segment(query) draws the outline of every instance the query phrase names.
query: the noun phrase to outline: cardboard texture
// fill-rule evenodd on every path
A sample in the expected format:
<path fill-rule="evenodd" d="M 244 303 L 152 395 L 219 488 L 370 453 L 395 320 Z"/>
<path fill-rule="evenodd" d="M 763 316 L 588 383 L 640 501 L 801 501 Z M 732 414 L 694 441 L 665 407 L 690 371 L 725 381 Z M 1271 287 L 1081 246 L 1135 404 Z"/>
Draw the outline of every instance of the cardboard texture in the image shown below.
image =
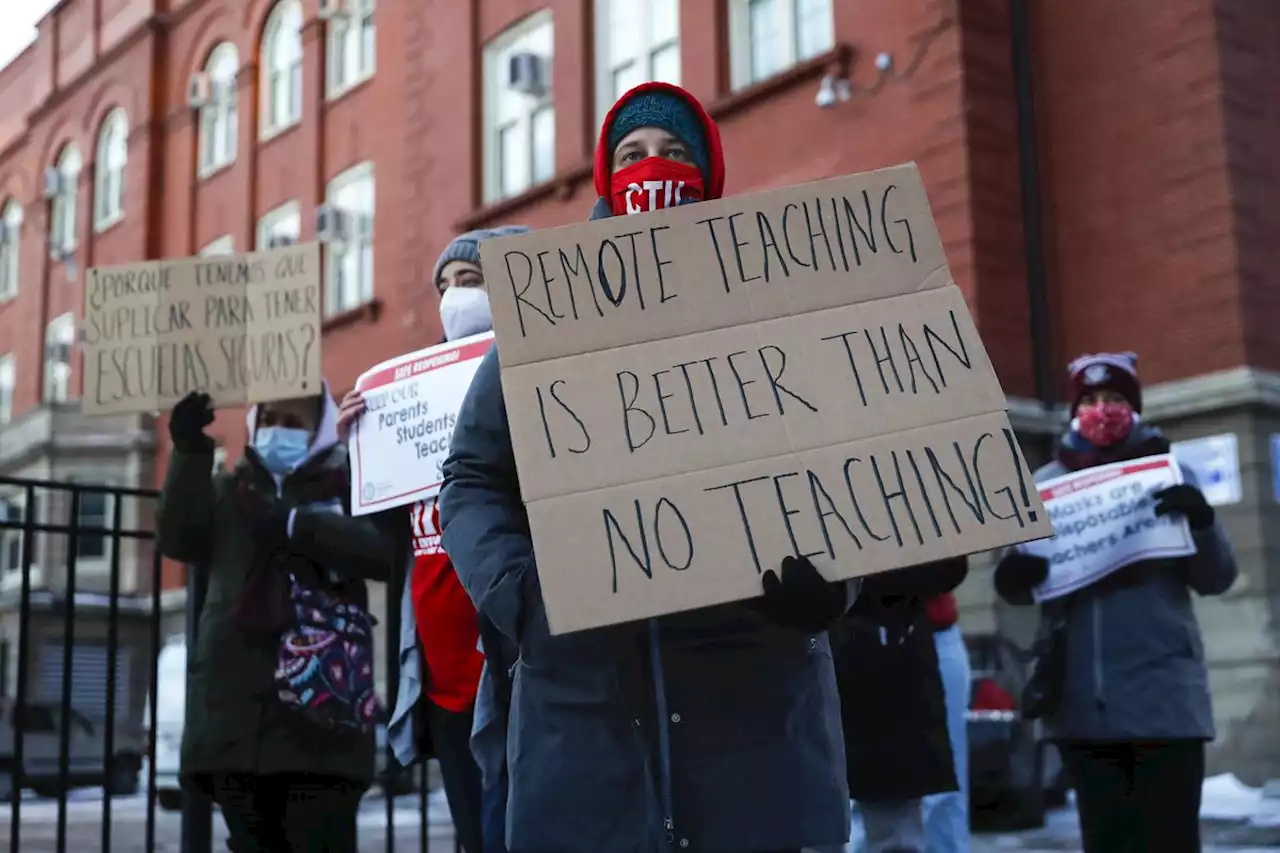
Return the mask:
<path fill-rule="evenodd" d="M 760 575 L 788 554 L 807 554 L 829 579 L 848 578 L 1049 536 L 1054 533 L 1008 423 L 1005 398 L 944 255 L 920 177 L 913 164 L 768 192 L 487 241 L 481 245 L 494 316 L 508 417 L 551 630 L 564 633 L 752 597 L 760 593 Z"/>
<path fill-rule="evenodd" d="M 155 261 L 88 271 L 83 333 L 84 369 L 83 412 L 90 415 L 162 411 L 194 389 L 210 393 L 217 408 L 320 394 L 321 386 L 321 255 L 318 243 L 245 254 Z"/>

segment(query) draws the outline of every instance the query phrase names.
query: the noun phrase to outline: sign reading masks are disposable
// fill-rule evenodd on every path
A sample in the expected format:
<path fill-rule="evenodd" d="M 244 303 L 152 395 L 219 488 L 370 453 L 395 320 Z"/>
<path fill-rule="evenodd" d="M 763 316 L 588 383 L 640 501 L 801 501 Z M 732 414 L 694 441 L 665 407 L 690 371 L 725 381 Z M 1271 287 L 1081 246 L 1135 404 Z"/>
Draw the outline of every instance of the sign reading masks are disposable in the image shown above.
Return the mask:
<path fill-rule="evenodd" d="M 762 574 L 790 554 L 809 556 L 828 579 L 849 578 L 1049 536 L 1053 531 L 1007 419 L 1006 401 L 958 287 L 954 286 L 917 169 L 909 165 L 812 184 L 483 242 L 481 249 L 490 291 L 512 438 L 551 630 L 562 633 L 759 596 Z"/>
<path fill-rule="evenodd" d="M 321 270 L 319 245 L 310 244 L 245 254 L 141 262 L 127 266 L 95 268 L 88 270 L 83 334 L 84 366 L 83 412 L 90 415 L 161 411 L 194 390 L 210 394 L 215 407 L 234 406 L 321 394 Z"/>

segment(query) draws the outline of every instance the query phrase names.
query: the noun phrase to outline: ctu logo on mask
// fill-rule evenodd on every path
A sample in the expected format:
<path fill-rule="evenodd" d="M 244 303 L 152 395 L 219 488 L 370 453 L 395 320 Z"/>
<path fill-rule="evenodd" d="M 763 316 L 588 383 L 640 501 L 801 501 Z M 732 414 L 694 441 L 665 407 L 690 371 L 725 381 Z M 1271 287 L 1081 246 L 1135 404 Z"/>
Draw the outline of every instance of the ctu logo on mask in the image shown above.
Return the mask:
<path fill-rule="evenodd" d="M 704 199 L 703 180 L 700 171 L 692 165 L 658 157 L 650 157 L 614 173 L 611 182 L 612 197 L 611 206 L 614 215 L 629 215 L 663 209 Z"/>

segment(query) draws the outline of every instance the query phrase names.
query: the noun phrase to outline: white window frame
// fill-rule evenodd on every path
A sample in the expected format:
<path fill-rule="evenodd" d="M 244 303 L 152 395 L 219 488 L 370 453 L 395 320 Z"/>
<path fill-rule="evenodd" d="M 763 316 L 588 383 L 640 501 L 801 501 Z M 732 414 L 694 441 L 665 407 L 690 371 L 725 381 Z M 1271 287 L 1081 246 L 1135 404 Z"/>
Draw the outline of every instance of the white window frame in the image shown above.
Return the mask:
<path fill-rule="evenodd" d="M 350 232 L 343 238 L 327 245 L 326 281 L 324 300 L 325 315 L 334 315 L 357 308 L 372 301 L 374 294 L 374 258 L 373 231 L 376 186 L 373 162 L 363 162 L 346 170 L 328 182 L 325 201 L 345 214 Z M 355 293 L 344 293 L 346 282 L 351 283 Z"/>
<path fill-rule="evenodd" d="M 261 139 L 266 140 L 299 123 L 302 117 L 303 81 L 303 48 L 301 34 L 303 15 L 300 0 L 280 0 L 269 15 L 264 30 L 259 66 L 261 99 Z"/>
<path fill-rule="evenodd" d="M 237 48 L 231 42 L 222 42 L 212 50 L 203 70 L 209 81 L 209 100 L 200 108 L 199 177 L 204 178 L 233 163 L 236 159 L 238 146 L 238 91 L 239 57 Z"/>
<path fill-rule="evenodd" d="M 682 72 L 681 42 L 679 22 L 680 0 L 595 0 L 596 52 L 595 61 L 598 122 L 603 122 L 609 110 L 623 92 L 615 91 L 615 73 L 622 67 L 613 51 L 613 37 L 618 7 L 627 7 L 634 10 L 634 20 L 638 25 L 632 35 L 636 44 L 636 56 L 626 64 L 641 63 L 641 74 L 635 84 L 657 80 L 679 85 Z M 655 3 L 672 3 L 676 14 L 676 28 L 674 36 L 658 41 L 654 32 L 653 12 Z M 674 49 L 676 58 L 675 74 L 660 78 L 655 75 L 655 59 L 658 54 Z"/>
<path fill-rule="evenodd" d="M 101 125 L 97 144 L 94 173 L 94 232 L 104 231 L 124 218 L 125 177 L 127 168 L 129 127 L 127 114 L 123 108 L 114 108 Z"/>
<path fill-rule="evenodd" d="M 74 315 L 68 312 L 56 317 L 47 325 L 44 338 L 44 386 L 42 390 L 42 400 L 46 403 L 66 403 L 71 397 L 71 382 L 73 366 L 72 355 L 76 337 L 76 327 Z"/>
<path fill-rule="evenodd" d="M 785 55 L 780 66 L 758 75 L 753 66 L 753 37 L 751 31 L 751 6 L 760 0 L 728 0 L 730 4 L 730 46 L 732 87 L 738 89 L 763 81 L 799 63 L 817 56 L 834 47 L 834 0 L 769 0 L 782 6 L 783 23 L 778 32 L 778 37 L 783 43 Z M 800 41 L 799 15 L 802 7 L 811 3 L 825 4 L 828 23 L 815 44 L 802 49 Z"/>
<path fill-rule="evenodd" d="M 21 241 L 24 212 L 21 204 L 15 198 L 9 198 L 0 210 L 0 303 L 15 299 L 19 293 L 21 265 Z"/>
<path fill-rule="evenodd" d="M 296 243 L 300 241 L 301 233 L 301 208 L 298 200 L 291 200 L 265 213 L 259 220 L 256 238 L 257 250 L 261 251 L 272 247 L 272 240 L 284 239 L 290 242 L 278 242 L 277 247 Z"/>
<path fill-rule="evenodd" d="M 225 234 L 211 241 L 199 250 L 199 255 L 203 257 L 234 254 L 234 236 L 230 234 Z"/>
<path fill-rule="evenodd" d="M 526 49 L 529 42 L 537 40 L 545 28 L 548 49 L 545 56 L 550 68 L 554 68 L 554 20 L 550 10 L 543 10 L 527 17 L 494 38 L 484 49 L 483 77 L 484 107 L 484 195 L 486 203 L 516 196 L 555 177 L 555 114 L 553 86 L 549 85 L 545 97 L 535 99 L 510 92 L 509 97 L 523 99 L 519 111 L 508 115 L 500 114 L 500 102 L 505 84 L 508 57 L 517 50 Z M 504 133 L 512 133 L 525 144 L 527 151 L 527 181 L 508 189 L 502 186 L 503 153 L 501 139 Z M 539 163 L 536 136 L 539 131 L 550 134 L 548 141 L 550 161 Z"/>
<path fill-rule="evenodd" d="M 22 550 L 24 531 L 20 528 L 0 530 L 0 578 L 21 572 L 23 560 Z M 0 514 L 4 514 L 10 521 L 21 522 L 26 514 L 26 494 L 20 490 L 13 492 L 0 492 Z M 8 558 L 11 552 L 16 554 L 16 561 L 12 561 Z M 33 559 L 32 581 L 34 585 L 35 577 L 35 567 Z M 39 517 L 33 520 L 38 523 Z"/>
<path fill-rule="evenodd" d="M 50 223 L 50 246 L 52 253 L 58 256 L 66 256 L 74 252 L 78 243 L 77 202 L 79 178 L 83 163 L 79 150 L 73 143 L 67 143 L 59 154 L 55 167 L 61 177 L 62 187 L 53 200 Z"/>
<path fill-rule="evenodd" d="M 12 420 L 14 409 L 14 396 L 16 389 L 16 356 L 11 352 L 0 356 L 0 424 L 6 424 Z"/>
<path fill-rule="evenodd" d="M 327 96 L 331 99 L 339 97 L 344 93 L 371 78 L 376 70 L 376 0 L 347 0 L 348 7 L 344 13 L 335 16 L 328 21 L 326 37 L 327 63 Z"/>

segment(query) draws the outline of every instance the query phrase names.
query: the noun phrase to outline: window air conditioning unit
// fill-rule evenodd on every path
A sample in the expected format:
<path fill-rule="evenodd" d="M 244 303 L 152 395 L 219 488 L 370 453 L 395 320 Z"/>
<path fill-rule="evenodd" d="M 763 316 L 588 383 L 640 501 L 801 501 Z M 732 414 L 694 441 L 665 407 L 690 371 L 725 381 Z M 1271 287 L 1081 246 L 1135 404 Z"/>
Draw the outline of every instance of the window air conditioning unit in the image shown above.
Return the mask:
<path fill-rule="evenodd" d="M 326 203 L 320 205 L 317 209 L 316 228 L 318 241 L 326 243 L 343 242 L 349 240 L 351 228 L 350 216 L 344 211 L 334 205 Z"/>
<path fill-rule="evenodd" d="M 199 109 L 211 102 L 213 93 L 212 81 L 207 73 L 197 73 L 192 75 L 188 83 L 187 102 L 190 109 Z"/>
<path fill-rule="evenodd" d="M 510 90 L 534 98 L 543 98 L 549 92 L 549 63 L 546 58 L 535 53 L 523 52 L 509 56 L 507 85 Z"/>
<path fill-rule="evenodd" d="M 327 20 L 347 17 L 349 13 L 348 6 L 348 0 L 319 0 L 318 17 L 323 20 Z"/>
<path fill-rule="evenodd" d="M 63 177 L 60 171 L 54 167 L 48 167 L 44 170 L 43 177 L 43 197 L 48 200 L 56 198 L 62 194 L 63 186 Z"/>
<path fill-rule="evenodd" d="M 267 238 L 267 249 L 271 249 L 282 248 L 294 245 L 298 242 L 296 238 L 291 235 L 283 234 L 273 234 Z"/>

